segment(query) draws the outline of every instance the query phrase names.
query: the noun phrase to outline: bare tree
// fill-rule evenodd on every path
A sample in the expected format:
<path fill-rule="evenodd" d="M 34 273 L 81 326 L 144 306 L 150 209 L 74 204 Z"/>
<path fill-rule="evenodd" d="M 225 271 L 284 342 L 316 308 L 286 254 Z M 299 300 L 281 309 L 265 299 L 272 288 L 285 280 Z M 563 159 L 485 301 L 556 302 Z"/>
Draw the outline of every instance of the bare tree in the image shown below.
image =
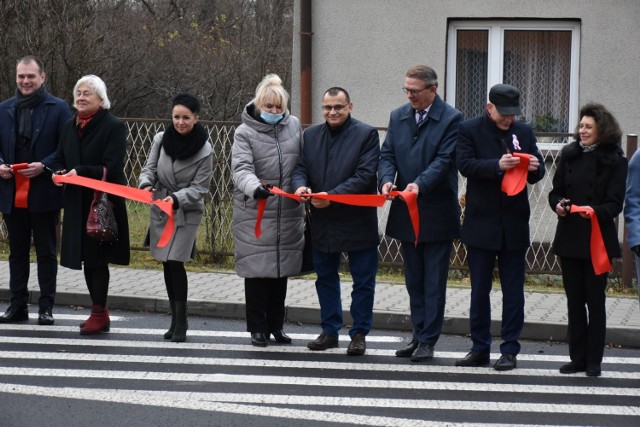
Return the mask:
<path fill-rule="evenodd" d="M 77 79 L 86 74 L 97 74 L 106 81 L 115 114 L 128 117 L 167 117 L 169 99 L 179 91 L 191 91 L 203 100 L 202 118 L 214 120 L 238 120 L 243 107 L 252 97 L 255 86 L 264 74 L 274 71 L 280 75 L 287 86 L 290 82 L 293 0 L 0 0 L 0 14 L 3 20 L 3 30 L 0 34 L 0 99 L 6 99 L 15 93 L 15 61 L 22 56 L 33 53 L 45 62 L 47 77 L 46 86 L 51 93 L 71 101 L 71 90 Z"/>

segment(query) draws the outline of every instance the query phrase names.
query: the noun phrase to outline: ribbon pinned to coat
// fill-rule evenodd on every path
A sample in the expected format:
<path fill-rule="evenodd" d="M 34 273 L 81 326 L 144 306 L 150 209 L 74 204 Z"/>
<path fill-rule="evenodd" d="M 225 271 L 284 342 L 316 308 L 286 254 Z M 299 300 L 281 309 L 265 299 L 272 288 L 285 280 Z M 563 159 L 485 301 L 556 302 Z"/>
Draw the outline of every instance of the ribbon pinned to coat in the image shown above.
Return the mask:
<path fill-rule="evenodd" d="M 570 213 L 586 213 L 590 219 L 591 223 L 590 248 L 591 259 L 595 274 L 600 275 L 611 271 L 612 267 L 602 236 L 601 229 L 596 215 L 594 209 L 588 206 L 578 206 L 571 204 Z"/>
<path fill-rule="evenodd" d="M 371 207 L 382 207 L 387 200 L 387 196 L 370 194 L 322 194 L 310 193 L 306 196 L 324 200 L 356 206 Z M 416 194 L 410 191 L 391 191 L 388 196 L 391 197 L 399 197 L 404 200 L 408 208 L 415 236 L 415 243 L 417 244 L 419 233 L 419 214 L 417 204 L 417 198 Z M 258 239 L 261 235 L 261 223 L 267 201 L 267 199 L 259 199 L 257 208 L 258 212 L 254 233 Z M 269 189 L 274 194 L 301 202 L 302 198 L 294 194 L 288 193 L 275 186 L 270 186 Z"/>
<path fill-rule="evenodd" d="M 173 208 L 171 203 L 160 200 L 152 200 L 152 192 L 127 186 L 85 177 L 77 175 L 71 176 L 53 175 L 54 182 L 81 186 L 106 193 L 147 204 L 154 204 L 169 216 L 157 245 L 159 247 L 165 247 L 172 238 L 174 230 L 174 221 Z"/>
<path fill-rule="evenodd" d="M 30 179 L 22 174 L 17 172 L 28 167 L 28 163 L 12 164 L 11 168 L 14 174 L 15 182 L 15 195 L 14 199 L 16 208 L 28 208 L 28 194 L 30 186 Z"/>
<path fill-rule="evenodd" d="M 512 156 L 520 158 L 520 162 L 514 167 L 506 171 L 504 174 L 501 186 L 501 190 L 509 196 L 514 196 L 523 191 L 527 183 L 528 169 L 531 157 L 529 154 L 517 153 L 513 153 Z"/>

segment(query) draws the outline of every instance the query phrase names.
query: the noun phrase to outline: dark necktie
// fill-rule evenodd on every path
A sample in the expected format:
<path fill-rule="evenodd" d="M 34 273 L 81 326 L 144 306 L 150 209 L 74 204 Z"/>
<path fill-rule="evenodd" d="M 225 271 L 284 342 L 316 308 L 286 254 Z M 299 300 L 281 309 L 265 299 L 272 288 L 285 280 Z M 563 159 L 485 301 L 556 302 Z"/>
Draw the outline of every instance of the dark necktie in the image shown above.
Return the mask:
<path fill-rule="evenodd" d="M 423 123 L 425 121 L 426 115 L 426 110 L 419 110 L 417 111 L 418 117 L 416 121 L 418 127 L 420 127 Z"/>

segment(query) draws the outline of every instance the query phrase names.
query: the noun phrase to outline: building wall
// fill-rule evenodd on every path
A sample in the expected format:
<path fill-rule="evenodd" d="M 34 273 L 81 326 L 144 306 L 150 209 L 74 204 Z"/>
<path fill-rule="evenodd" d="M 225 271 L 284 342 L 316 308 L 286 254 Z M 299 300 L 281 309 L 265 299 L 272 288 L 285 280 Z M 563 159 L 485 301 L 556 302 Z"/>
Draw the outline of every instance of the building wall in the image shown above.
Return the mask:
<path fill-rule="evenodd" d="M 406 97 L 401 91 L 406 70 L 412 65 L 425 64 L 432 66 L 439 75 L 439 92 L 443 98 L 446 90 L 445 81 L 447 30 L 448 19 L 488 19 L 497 18 L 520 19 L 581 19 L 579 105 L 595 100 L 607 106 L 619 120 L 625 134 L 640 132 L 640 4 L 640 0 L 491 0 L 315 0 L 312 4 L 312 84 L 313 122 L 321 121 L 320 101 L 324 89 L 335 85 L 342 86 L 350 92 L 354 105 L 354 116 L 375 126 L 386 127 L 390 110 L 406 102 Z M 300 109 L 299 20 L 300 0 L 295 0 L 295 7 L 292 100 L 292 113 L 299 114 Z"/>

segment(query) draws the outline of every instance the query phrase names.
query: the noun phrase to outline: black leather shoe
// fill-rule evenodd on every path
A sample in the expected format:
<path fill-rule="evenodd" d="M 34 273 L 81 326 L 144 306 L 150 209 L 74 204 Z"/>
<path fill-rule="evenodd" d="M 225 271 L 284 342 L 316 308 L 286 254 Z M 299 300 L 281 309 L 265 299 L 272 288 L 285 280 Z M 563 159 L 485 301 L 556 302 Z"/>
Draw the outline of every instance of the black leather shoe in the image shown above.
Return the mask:
<path fill-rule="evenodd" d="M 601 374 L 601 368 L 599 364 L 595 365 L 588 365 L 586 368 L 586 375 L 590 377 L 599 377 Z"/>
<path fill-rule="evenodd" d="M 339 347 L 338 342 L 338 337 L 334 337 L 326 334 L 323 332 L 315 340 L 308 343 L 307 346 L 310 350 L 320 351 L 332 348 L 336 348 Z"/>
<path fill-rule="evenodd" d="M 426 361 L 433 359 L 434 353 L 434 346 L 422 343 L 418 345 L 418 346 L 411 356 L 411 361 L 415 362 L 419 362 Z"/>
<path fill-rule="evenodd" d="M 264 347 L 268 345 L 267 337 L 266 337 L 265 333 L 259 332 L 252 332 L 251 335 L 251 342 L 253 346 Z"/>
<path fill-rule="evenodd" d="M 584 365 L 577 364 L 577 363 L 572 361 L 566 364 L 565 364 L 560 367 L 559 372 L 562 374 L 574 374 L 580 372 L 584 372 L 586 369 Z"/>
<path fill-rule="evenodd" d="M 507 354 L 502 354 L 500 358 L 496 361 L 493 367 L 495 370 L 502 371 L 512 370 L 516 368 L 517 364 L 517 359 L 515 355 Z"/>
<path fill-rule="evenodd" d="M 277 330 L 266 334 L 267 339 L 269 339 L 272 334 L 274 338 L 277 343 L 289 344 L 293 341 L 292 340 L 289 336 L 285 334 L 283 330 Z"/>
<path fill-rule="evenodd" d="M 54 323 L 54 319 L 52 315 L 52 309 L 53 308 L 49 307 L 39 314 L 38 319 L 38 324 L 41 325 L 53 325 Z"/>
<path fill-rule="evenodd" d="M 365 337 L 362 333 L 358 333 L 353 336 L 351 341 L 348 347 L 347 352 L 348 355 L 356 356 L 363 355 L 366 350 L 366 342 Z"/>
<path fill-rule="evenodd" d="M 412 340 L 407 344 L 406 348 L 399 350 L 398 349 L 395 353 L 396 357 L 411 357 L 414 351 L 415 351 L 419 344 L 417 340 Z"/>
<path fill-rule="evenodd" d="M 460 359 L 455 362 L 455 366 L 468 367 L 476 367 L 488 365 L 490 362 L 490 357 L 489 353 L 483 353 L 474 351 L 470 351 L 463 359 Z"/>
<path fill-rule="evenodd" d="M 0 323 L 12 323 L 24 321 L 27 321 L 29 317 L 28 314 L 28 310 L 27 306 L 23 306 L 11 305 L 7 309 L 3 315 L 0 315 Z"/>

